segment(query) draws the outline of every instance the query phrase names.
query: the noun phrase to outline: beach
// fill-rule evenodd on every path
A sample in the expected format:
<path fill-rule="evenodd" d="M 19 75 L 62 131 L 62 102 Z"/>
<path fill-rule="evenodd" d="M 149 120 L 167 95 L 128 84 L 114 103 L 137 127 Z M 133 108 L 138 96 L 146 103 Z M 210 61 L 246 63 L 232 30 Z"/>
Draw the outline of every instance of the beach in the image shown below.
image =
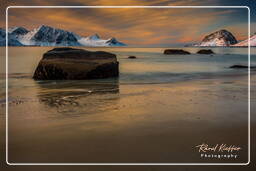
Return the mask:
<path fill-rule="evenodd" d="M 229 49 L 212 57 L 194 55 L 186 57 L 187 63 L 183 62 L 184 57 L 161 56 L 161 50 L 149 49 L 146 54 L 141 48 L 135 51 L 126 48 L 120 52 L 116 52 L 120 65 L 120 79 L 108 79 L 84 81 L 34 81 L 31 77 L 35 64 L 25 68 L 21 63 L 15 61 L 23 59 L 14 56 L 20 54 L 17 49 L 10 53 L 10 76 L 9 80 L 8 147 L 9 162 L 14 163 L 111 163 L 224 163 L 246 163 L 248 159 L 248 76 L 246 70 L 232 70 L 228 67 L 234 64 L 246 64 L 246 49 Z M 204 143 L 211 145 L 222 144 L 238 146 L 242 149 L 235 153 L 239 158 L 226 158 L 222 159 L 202 157 L 196 146 Z M 32 63 L 37 63 L 46 48 L 31 48 L 31 52 L 27 58 Z M 5 104 L 1 103 L 1 121 L 5 119 Z M 255 97 L 251 96 L 251 111 L 255 111 Z M 251 73 L 251 84 L 255 85 L 255 71 Z M 136 55 L 138 59 L 127 59 L 127 54 Z M 4 125 L 1 125 L 1 135 L 5 134 Z M 251 125 L 255 128 L 255 119 L 251 119 Z M 4 90 L 1 90 L 1 99 L 4 99 Z M 251 88 L 251 94 L 255 94 L 255 88 Z M 255 63 L 255 56 L 252 56 L 252 62 Z M 212 49 L 216 52 L 223 51 L 218 49 Z M 4 139 L 1 139 L 1 144 L 4 144 Z M 176 67 L 170 68 L 175 63 Z M 32 51 L 41 52 L 36 54 Z M 114 48 L 109 50 L 115 52 Z"/>

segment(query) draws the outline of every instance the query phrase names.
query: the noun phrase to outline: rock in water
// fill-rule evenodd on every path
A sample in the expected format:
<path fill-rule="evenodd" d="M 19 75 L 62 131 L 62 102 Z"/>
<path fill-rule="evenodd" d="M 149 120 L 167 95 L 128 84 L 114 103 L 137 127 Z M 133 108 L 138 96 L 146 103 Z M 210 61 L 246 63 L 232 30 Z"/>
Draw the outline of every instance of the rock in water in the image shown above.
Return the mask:
<path fill-rule="evenodd" d="M 235 37 L 234 37 L 232 33 L 226 30 L 221 30 L 217 31 L 206 36 L 204 38 L 200 44 L 198 45 L 201 46 L 229 46 L 237 43 L 237 41 Z"/>
<path fill-rule="evenodd" d="M 81 49 L 67 48 L 54 48 L 44 54 L 35 71 L 33 77 L 36 80 L 72 80 L 93 79 L 113 77 L 118 77 L 119 73 L 119 64 L 115 54 L 110 53 L 102 51 L 96 51 L 94 52 Z"/>
<path fill-rule="evenodd" d="M 241 69 L 248 69 L 248 66 L 246 65 L 233 65 L 228 68 Z M 256 66 L 250 66 L 251 69 L 256 69 Z"/>
<path fill-rule="evenodd" d="M 136 59 L 136 56 L 130 56 L 127 58 L 132 59 Z"/>
<path fill-rule="evenodd" d="M 202 49 L 198 51 L 197 54 L 214 54 L 214 52 L 210 49 Z"/>
<path fill-rule="evenodd" d="M 165 51 L 164 49 L 164 54 L 171 55 L 184 55 L 189 54 L 191 53 L 181 49 L 166 49 Z"/>

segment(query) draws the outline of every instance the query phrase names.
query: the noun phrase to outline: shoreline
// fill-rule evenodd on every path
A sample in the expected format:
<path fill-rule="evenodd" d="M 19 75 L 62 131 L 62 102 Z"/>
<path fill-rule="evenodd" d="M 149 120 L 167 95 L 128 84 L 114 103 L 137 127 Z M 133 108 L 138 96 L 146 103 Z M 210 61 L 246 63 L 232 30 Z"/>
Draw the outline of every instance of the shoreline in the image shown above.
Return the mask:
<path fill-rule="evenodd" d="M 247 126 L 247 116 L 246 112 L 247 104 L 246 89 L 244 79 L 232 77 L 228 79 L 202 80 L 170 84 L 154 85 L 120 85 L 119 92 L 107 94 L 96 94 L 89 96 L 79 96 L 73 100 L 79 103 L 77 107 L 62 106 L 58 107 L 47 103 L 41 104 L 38 102 L 30 103 L 24 103 L 17 106 L 12 106 L 9 111 L 12 117 L 9 118 L 10 158 L 10 162 L 85 162 L 112 162 L 116 161 L 121 162 L 150 162 L 154 161 L 161 162 L 203 162 L 246 162 Z M 236 159 L 227 159 L 219 161 L 218 159 L 201 159 L 194 146 L 201 143 L 207 143 L 211 144 L 220 143 L 235 144 L 245 149 L 239 153 L 240 158 Z M 88 103 L 84 100 L 90 101 L 99 98 L 102 103 L 95 102 L 97 107 L 87 114 L 83 114 L 82 108 L 88 111 Z M 78 114 L 68 112 L 64 115 L 60 113 L 54 114 L 57 109 L 80 111 Z M 41 105 L 36 108 L 32 107 L 36 105 Z M 233 85 L 231 89 L 228 85 Z M 29 113 L 32 109 L 34 113 Z M 45 112 L 40 110 L 44 108 Z M 252 98 L 252 102 L 256 101 Z"/>

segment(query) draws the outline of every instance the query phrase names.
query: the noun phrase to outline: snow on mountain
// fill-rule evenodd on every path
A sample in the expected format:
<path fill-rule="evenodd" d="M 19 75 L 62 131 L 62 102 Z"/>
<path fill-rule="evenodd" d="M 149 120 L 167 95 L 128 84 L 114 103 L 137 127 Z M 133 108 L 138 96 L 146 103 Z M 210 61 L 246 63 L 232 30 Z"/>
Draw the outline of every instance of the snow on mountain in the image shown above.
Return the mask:
<path fill-rule="evenodd" d="M 14 28 L 10 28 L 8 29 L 8 33 L 9 33 L 13 35 L 23 35 L 28 33 L 29 31 L 26 29 L 22 27 L 12 27 Z"/>
<path fill-rule="evenodd" d="M 118 46 L 125 46 L 125 44 L 116 40 L 115 38 L 106 39 L 101 39 L 99 35 L 97 34 L 91 36 L 85 37 L 80 36 L 74 33 L 64 30 L 55 28 L 48 26 L 43 25 L 30 31 L 22 27 L 17 27 L 9 28 L 8 30 L 8 34 L 9 42 L 10 46 L 23 46 L 21 45 L 30 46 L 87 46 L 91 47 L 95 46 L 99 47 Z M 5 31 L 3 28 L 0 32 L 0 46 L 5 46 Z"/>
<path fill-rule="evenodd" d="M 237 41 L 235 37 L 234 37 L 232 33 L 226 30 L 221 30 L 217 31 L 206 36 L 204 38 L 201 43 L 196 46 L 229 46 L 237 43 Z"/>
<path fill-rule="evenodd" d="M 74 33 L 60 29 L 56 29 L 52 27 L 42 25 L 42 26 L 39 27 L 33 30 L 22 36 L 19 36 L 18 39 L 22 44 L 26 45 L 45 46 L 80 46 L 80 45 L 77 41 L 77 39 Z"/>
<path fill-rule="evenodd" d="M 248 46 L 248 42 L 250 41 L 250 46 L 256 46 L 256 35 L 252 35 L 254 36 L 251 36 L 249 40 L 247 39 L 238 43 L 232 46 Z"/>
<path fill-rule="evenodd" d="M 111 38 L 107 40 L 106 43 L 107 44 L 110 46 L 125 46 L 127 45 L 123 43 L 116 40 L 116 38 Z"/>
<path fill-rule="evenodd" d="M 9 33 L 8 34 L 8 45 L 11 46 L 24 46 L 17 40 L 15 39 L 17 38 Z M 5 46 L 6 44 L 6 33 L 4 29 L 0 28 L 0 46 Z"/>
<path fill-rule="evenodd" d="M 98 34 L 94 34 L 94 35 L 88 37 L 88 39 L 93 41 L 94 40 L 95 41 L 100 40 L 100 36 Z"/>
<path fill-rule="evenodd" d="M 80 37 L 82 38 L 78 39 L 78 42 L 84 46 L 96 46 L 100 47 L 117 46 L 125 46 L 127 45 L 123 43 L 118 41 L 114 38 L 106 39 L 107 40 L 101 39 L 99 35 L 96 34 L 88 37 Z"/>

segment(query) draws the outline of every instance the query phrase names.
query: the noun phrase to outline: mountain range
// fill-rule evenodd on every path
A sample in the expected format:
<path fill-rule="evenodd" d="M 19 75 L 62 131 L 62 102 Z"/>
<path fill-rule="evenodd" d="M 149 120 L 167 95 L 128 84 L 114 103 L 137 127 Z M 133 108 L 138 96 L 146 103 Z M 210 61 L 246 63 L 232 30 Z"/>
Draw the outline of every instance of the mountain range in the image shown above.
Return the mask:
<path fill-rule="evenodd" d="M 8 29 L 8 45 L 11 46 L 75 46 L 98 47 L 111 47 L 115 46 L 118 47 L 123 46 L 127 45 L 119 41 L 115 38 L 103 39 L 102 40 L 98 34 L 96 34 L 86 37 L 81 36 L 72 32 L 48 26 L 42 25 L 30 31 L 25 28 L 21 27 L 14 27 Z M 209 34 L 204 37 L 200 43 L 193 44 L 192 46 L 203 46 L 201 47 L 207 46 L 211 47 L 212 46 L 225 46 L 223 47 L 229 46 L 244 47 L 248 46 L 249 41 L 251 46 L 256 46 L 256 35 L 253 35 L 249 40 L 245 40 L 238 42 L 234 35 L 228 30 L 222 29 Z M 4 29 L 0 28 L 0 46 L 5 46 L 6 40 L 6 33 Z M 186 46 L 191 46 L 190 44 Z"/>
<path fill-rule="evenodd" d="M 60 29 L 55 28 L 48 26 L 43 25 L 30 31 L 25 28 L 21 27 L 17 27 L 9 28 L 8 31 L 8 45 L 11 46 L 79 46 L 96 47 L 94 46 L 101 47 L 123 46 L 127 45 L 119 41 L 115 38 L 103 39 L 102 40 L 98 34 L 86 37 L 80 36 L 79 35 L 72 32 Z M 5 46 L 6 33 L 5 30 L 0 28 L 0 46 Z"/>

